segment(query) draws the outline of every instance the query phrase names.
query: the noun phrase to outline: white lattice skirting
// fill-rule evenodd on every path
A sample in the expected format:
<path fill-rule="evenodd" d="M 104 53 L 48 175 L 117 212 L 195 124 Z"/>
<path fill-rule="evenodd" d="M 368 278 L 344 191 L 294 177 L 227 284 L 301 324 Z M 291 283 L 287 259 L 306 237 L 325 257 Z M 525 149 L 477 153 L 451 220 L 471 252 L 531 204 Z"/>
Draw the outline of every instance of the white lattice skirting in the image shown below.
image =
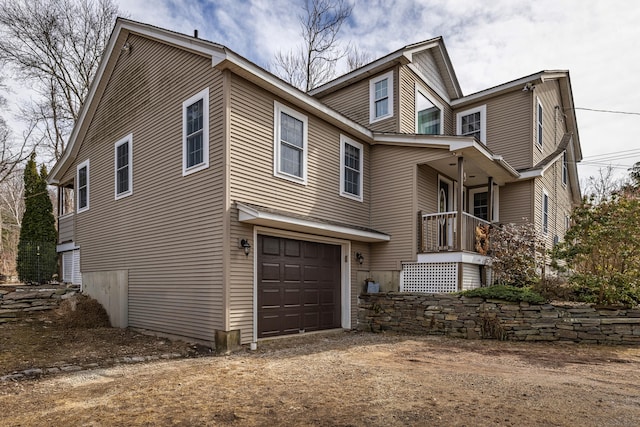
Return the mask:
<path fill-rule="evenodd" d="M 441 263 L 402 263 L 403 267 L 400 276 L 400 292 L 431 293 L 444 293 L 457 291 L 458 277 L 458 267 L 456 262 L 443 262 Z"/>

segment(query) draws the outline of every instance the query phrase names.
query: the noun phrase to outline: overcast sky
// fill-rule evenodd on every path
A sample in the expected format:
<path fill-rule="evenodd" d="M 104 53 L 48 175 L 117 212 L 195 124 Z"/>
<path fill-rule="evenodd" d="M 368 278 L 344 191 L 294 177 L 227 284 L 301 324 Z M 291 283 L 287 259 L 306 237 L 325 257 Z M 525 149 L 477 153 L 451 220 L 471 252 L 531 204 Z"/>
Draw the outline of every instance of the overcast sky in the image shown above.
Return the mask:
<path fill-rule="evenodd" d="M 460 84 L 465 95 L 543 70 L 566 69 L 570 71 L 575 107 L 582 108 L 640 113 L 640 57 L 638 45 L 640 41 L 640 3 L 632 0 L 397 0 L 352 0 L 354 7 L 352 17 L 341 32 L 341 43 L 352 43 L 377 58 L 407 45 L 437 36 L 443 36 Z M 292 49 L 300 39 L 298 18 L 303 0 L 156 0 L 117 0 L 122 12 L 131 19 L 188 34 L 198 29 L 199 37 L 222 44 L 264 67 L 268 65 L 276 51 Z M 640 159 L 640 144 L 634 133 L 640 128 L 640 115 L 608 113 L 578 110 L 577 115 L 584 160 L 579 169 L 581 181 L 597 173 L 599 167 L 612 163 L 620 175 L 626 174 L 626 169 Z M 609 153 L 623 158 L 612 161 L 606 160 Z"/>

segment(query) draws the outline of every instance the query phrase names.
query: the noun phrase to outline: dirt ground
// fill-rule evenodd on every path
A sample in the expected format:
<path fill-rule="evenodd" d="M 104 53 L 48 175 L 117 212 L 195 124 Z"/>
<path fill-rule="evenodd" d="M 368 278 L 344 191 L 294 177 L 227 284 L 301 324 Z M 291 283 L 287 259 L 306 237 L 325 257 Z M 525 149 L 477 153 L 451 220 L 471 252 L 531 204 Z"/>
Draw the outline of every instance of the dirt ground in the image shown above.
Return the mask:
<path fill-rule="evenodd" d="M 44 376 L 40 379 L 0 382 L 0 426 L 73 425 L 92 426 L 166 425 L 311 426 L 637 426 L 640 419 L 640 348 L 457 340 L 438 337 L 339 332 L 260 342 L 257 352 L 246 350 L 227 356 L 215 356 L 132 364 Z M 86 337 L 78 337 L 75 344 L 89 352 L 95 341 L 83 342 Z M 149 350 L 148 342 L 137 351 Z"/>

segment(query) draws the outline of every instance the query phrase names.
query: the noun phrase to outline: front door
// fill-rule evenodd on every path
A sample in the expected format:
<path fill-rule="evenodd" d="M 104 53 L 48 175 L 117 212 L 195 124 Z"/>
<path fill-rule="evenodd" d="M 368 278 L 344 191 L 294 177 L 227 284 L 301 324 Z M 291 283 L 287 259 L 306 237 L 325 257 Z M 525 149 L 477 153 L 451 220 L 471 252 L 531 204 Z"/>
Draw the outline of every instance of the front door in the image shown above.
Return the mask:
<path fill-rule="evenodd" d="M 439 220 L 439 233 L 438 231 L 439 247 L 440 250 L 449 250 L 452 248 L 453 240 L 453 227 L 455 219 L 454 215 L 444 215 L 448 212 L 451 212 L 453 208 L 451 202 L 452 182 L 439 177 L 438 196 L 438 211 L 443 214 Z"/>

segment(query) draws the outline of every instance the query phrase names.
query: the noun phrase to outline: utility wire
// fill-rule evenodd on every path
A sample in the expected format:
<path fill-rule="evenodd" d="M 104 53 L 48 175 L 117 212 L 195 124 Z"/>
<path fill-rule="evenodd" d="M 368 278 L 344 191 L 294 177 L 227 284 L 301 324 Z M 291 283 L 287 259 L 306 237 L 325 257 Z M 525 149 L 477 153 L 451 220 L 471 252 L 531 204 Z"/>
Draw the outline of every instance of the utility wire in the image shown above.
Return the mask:
<path fill-rule="evenodd" d="M 572 109 L 576 110 L 580 110 L 596 112 L 610 113 L 615 114 L 636 115 L 640 116 L 640 112 L 615 111 L 617 110 L 594 109 L 590 108 L 575 107 Z"/>

